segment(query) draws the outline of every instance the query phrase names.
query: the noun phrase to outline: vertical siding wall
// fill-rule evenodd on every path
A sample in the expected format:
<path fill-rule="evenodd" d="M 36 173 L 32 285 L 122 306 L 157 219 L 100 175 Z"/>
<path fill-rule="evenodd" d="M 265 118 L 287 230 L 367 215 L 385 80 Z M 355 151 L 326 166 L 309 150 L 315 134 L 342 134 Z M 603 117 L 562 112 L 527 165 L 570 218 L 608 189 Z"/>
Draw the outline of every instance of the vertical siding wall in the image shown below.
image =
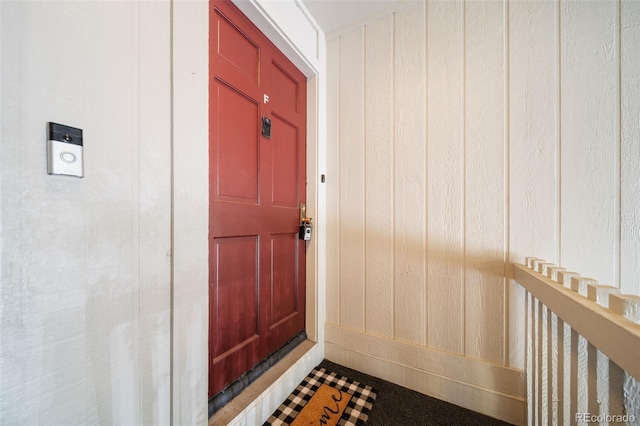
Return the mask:
<path fill-rule="evenodd" d="M 173 197 L 172 201 L 173 215 L 172 241 L 173 245 L 172 332 L 172 421 L 173 425 L 205 425 L 208 418 L 208 330 L 209 308 L 208 288 L 209 268 L 208 245 L 209 223 L 209 120 L 208 116 L 209 54 L 209 1 L 174 1 L 171 7 L 172 67 L 172 105 L 173 121 L 172 125 L 173 147 L 172 157 Z"/>
<path fill-rule="evenodd" d="M 0 425 L 39 424 L 61 425 L 84 424 L 166 424 L 170 423 L 171 191 L 170 6 L 169 2 L 0 2 L 1 73 L 0 244 L 1 250 L 0 331 Z M 46 125 L 50 121 L 83 128 L 85 178 L 49 176 L 46 171 Z"/>
<path fill-rule="evenodd" d="M 640 215 L 640 166 L 640 52 L 640 2 L 506 1 L 436 1 L 403 3 L 361 25 L 328 34 L 329 125 L 327 181 L 328 211 L 327 356 L 410 387 L 447 397 L 446 390 L 459 385 L 487 395 L 506 385 L 503 409 L 451 390 L 455 402 L 499 417 L 521 422 L 525 336 L 525 295 L 510 277 L 510 264 L 533 254 L 620 288 L 623 292 L 640 294 Z M 472 379 L 455 375 L 478 370 L 480 361 L 496 368 L 488 372 L 493 379 L 474 384 Z M 444 355 L 443 371 L 419 365 L 420 359 Z"/>

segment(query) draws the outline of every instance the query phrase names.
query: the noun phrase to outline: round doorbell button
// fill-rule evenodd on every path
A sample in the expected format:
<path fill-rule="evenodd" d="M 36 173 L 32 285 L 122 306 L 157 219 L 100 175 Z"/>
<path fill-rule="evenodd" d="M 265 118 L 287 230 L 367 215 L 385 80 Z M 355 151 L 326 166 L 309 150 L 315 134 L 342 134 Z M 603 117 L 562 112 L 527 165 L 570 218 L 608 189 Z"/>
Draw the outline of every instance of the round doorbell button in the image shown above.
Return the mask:
<path fill-rule="evenodd" d="M 76 155 L 70 152 L 62 152 L 60 155 L 61 160 L 67 163 L 74 163 L 77 159 Z"/>

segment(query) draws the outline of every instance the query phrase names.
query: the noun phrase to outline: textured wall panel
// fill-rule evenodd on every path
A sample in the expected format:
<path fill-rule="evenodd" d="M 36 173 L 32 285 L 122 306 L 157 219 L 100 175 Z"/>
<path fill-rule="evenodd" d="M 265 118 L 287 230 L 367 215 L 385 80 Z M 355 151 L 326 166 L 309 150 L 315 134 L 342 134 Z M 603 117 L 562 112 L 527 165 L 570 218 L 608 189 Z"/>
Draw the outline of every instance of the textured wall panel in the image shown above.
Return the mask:
<path fill-rule="evenodd" d="M 465 354 L 499 363 L 503 362 L 504 305 L 505 287 L 505 230 L 506 199 L 504 191 L 505 119 L 504 66 L 504 4 L 499 2 L 470 2 L 465 5 L 466 92 L 465 97 L 465 254 Z"/>
<path fill-rule="evenodd" d="M 426 221 L 428 215 L 426 201 L 426 155 L 427 145 L 425 127 L 426 123 L 425 72 L 425 40 L 424 3 L 419 2 L 399 11 L 395 18 L 395 63 L 394 84 L 395 91 L 394 182 L 394 251 L 395 255 L 394 276 L 394 325 L 396 338 L 420 344 L 426 344 Z"/>
<path fill-rule="evenodd" d="M 209 233 L 209 201 L 208 74 L 208 4 L 204 2 L 175 2 L 172 9 L 173 85 L 173 145 L 180 148 L 173 151 L 173 294 L 172 413 L 172 424 L 205 424 L 207 419 L 208 361 L 209 267 L 208 239 Z"/>
<path fill-rule="evenodd" d="M 559 169 L 559 72 L 558 53 L 559 29 L 557 25 L 558 5 L 553 2 L 534 1 L 509 3 L 509 28 L 508 55 L 509 149 L 509 261 L 520 262 L 531 253 L 552 261 L 557 260 L 559 240 Z M 524 340 L 522 334 L 524 302 L 524 292 L 518 284 L 510 279 L 509 288 L 509 365 L 522 367 L 524 362 Z"/>
<path fill-rule="evenodd" d="M 463 16 L 464 10 L 462 2 L 434 2 L 428 4 L 427 46 L 428 128 L 428 204 L 429 208 L 428 225 L 428 282 L 427 303 L 428 345 L 450 352 L 462 354 L 464 350 L 464 181 L 464 62 Z"/>
<path fill-rule="evenodd" d="M 340 189 L 340 138 L 339 125 L 340 119 L 339 96 L 339 77 L 340 65 L 339 61 L 340 45 L 340 40 L 336 38 L 327 42 L 327 83 L 328 87 L 327 102 L 332 107 L 327 110 L 327 131 L 328 139 L 334 142 L 327 145 L 327 193 L 332 195 L 327 198 L 327 275 L 326 316 L 328 323 L 340 324 L 340 239 L 339 235 L 340 227 L 339 193 Z"/>
<path fill-rule="evenodd" d="M 166 86 L 170 84 L 170 62 L 162 60 L 169 54 L 170 34 L 168 30 L 170 23 L 170 9 L 159 4 L 144 2 L 140 4 L 140 39 L 139 43 L 140 79 L 139 100 L 140 108 L 139 119 L 140 145 L 139 151 L 140 183 L 139 203 L 140 227 L 140 329 L 141 389 L 146 389 L 141 394 L 141 424 L 165 424 L 170 422 L 171 403 L 170 399 L 171 351 L 170 343 L 171 293 L 171 269 L 170 265 L 171 241 L 171 181 L 166 169 L 171 161 L 170 139 L 171 129 L 171 106 L 169 98 L 158 94 L 166 94 Z"/>
<path fill-rule="evenodd" d="M 341 257 L 340 268 L 340 319 L 342 324 L 360 330 L 364 329 L 364 297 L 365 293 L 364 272 L 364 203 L 365 197 L 364 118 L 364 28 L 342 37 L 340 41 L 339 108 L 341 112 L 339 119 L 339 139 L 340 191 L 337 195 L 340 200 L 339 215 L 340 219 L 339 238 L 339 248 Z"/>
<path fill-rule="evenodd" d="M 561 38 L 561 153 L 561 245 L 560 262 L 564 267 L 613 285 L 618 285 L 619 215 L 620 92 L 619 87 L 619 17 L 618 4 L 612 1 L 594 2 L 567 1 L 562 3 L 560 12 Z"/>
<path fill-rule="evenodd" d="M 621 243 L 621 266 L 620 287 L 623 292 L 640 295 L 640 230 L 640 184 L 640 168 L 638 164 L 640 157 L 640 76 L 638 72 L 640 68 L 640 51 L 637 47 L 640 39 L 640 2 L 624 1 L 621 4 L 621 73 L 620 90 L 622 95 L 621 100 L 621 225 L 620 233 Z"/>
<path fill-rule="evenodd" d="M 365 206 L 365 280 L 367 288 L 365 303 L 365 331 L 380 335 L 393 336 L 393 301 L 394 279 L 393 244 L 394 199 L 393 136 L 394 127 L 393 80 L 394 67 L 393 58 L 393 41 L 394 21 L 393 16 L 388 16 L 366 26 L 366 46 L 365 127 L 365 174 L 367 180 Z"/>

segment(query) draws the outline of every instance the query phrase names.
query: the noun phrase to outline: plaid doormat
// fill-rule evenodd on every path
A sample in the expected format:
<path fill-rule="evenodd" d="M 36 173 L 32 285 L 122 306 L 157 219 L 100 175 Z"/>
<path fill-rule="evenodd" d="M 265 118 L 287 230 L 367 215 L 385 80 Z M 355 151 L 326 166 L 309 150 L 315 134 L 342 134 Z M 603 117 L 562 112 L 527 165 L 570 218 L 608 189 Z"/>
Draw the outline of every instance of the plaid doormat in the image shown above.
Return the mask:
<path fill-rule="evenodd" d="M 359 382 L 351 380 L 344 376 L 340 377 L 335 373 L 322 369 L 315 368 L 297 387 L 264 424 L 276 426 L 283 425 L 290 425 L 323 384 L 350 395 L 350 399 L 345 410 L 336 425 L 360 425 L 366 423 L 377 393 L 369 386 L 363 386 Z"/>

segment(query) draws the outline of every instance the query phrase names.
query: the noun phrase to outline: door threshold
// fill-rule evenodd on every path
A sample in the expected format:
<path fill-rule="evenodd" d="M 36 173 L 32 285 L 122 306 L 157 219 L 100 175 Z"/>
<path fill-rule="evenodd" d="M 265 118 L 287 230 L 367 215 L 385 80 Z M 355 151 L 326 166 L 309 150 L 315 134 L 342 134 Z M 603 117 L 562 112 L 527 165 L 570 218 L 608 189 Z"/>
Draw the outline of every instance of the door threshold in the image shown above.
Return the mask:
<path fill-rule="evenodd" d="M 239 377 L 208 400 L 208 412 L 210 418 L 212 416 L 229 402 L 260 377 L 279 361 L 292 351 L 299 345 L 306 340 L 306 332 L 303 330 L 297 334 L 282 346 Z"/>
<path fill-rule="evenodd" d="M 310 350 L 314 347 L 316 343 L 307 339 L 298 345 L 290 352 L 275 364 L 234 398 L 227 403 L 210 417 L 208 422 L 209 426 L 229 424 L 234 418 L 244 410 L 292 366 Z"/>

